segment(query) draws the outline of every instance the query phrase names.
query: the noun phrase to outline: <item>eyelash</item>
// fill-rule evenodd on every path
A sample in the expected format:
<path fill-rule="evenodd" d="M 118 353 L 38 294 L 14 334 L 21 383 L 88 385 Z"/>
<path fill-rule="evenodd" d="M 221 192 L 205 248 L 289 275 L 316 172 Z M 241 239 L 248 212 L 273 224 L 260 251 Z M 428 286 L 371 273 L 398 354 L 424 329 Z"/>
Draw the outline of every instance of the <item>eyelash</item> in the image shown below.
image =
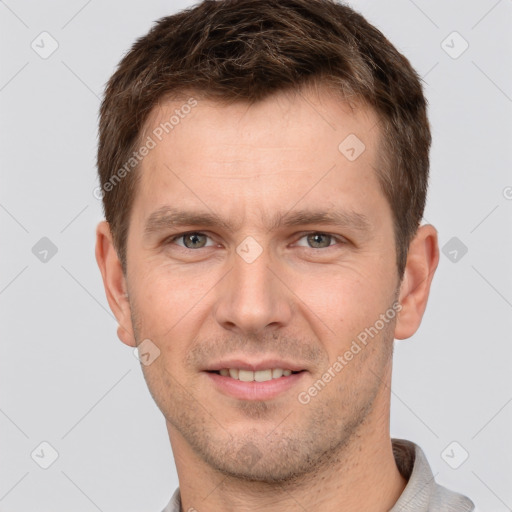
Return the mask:
<path fill-rule="evenodd" d="M 337 241 L 339 244 L 343 245 L 347 243 L 347 240 L 343 237 L 320 231 L 311 231 L 303 234 L 297 241 L 311 235 L 317 235 L 317 234 L 329 236 L 333 240 Z M 199 231 L 189 231 L 170 237 L 163 243 L 168 244 L 173 243 L 177 240 L 181 239 L 186 236 L 194 234 L 208 236 L 206 237 L 211 238 L 206 233 Z M 306 246 L 301 246 L 307 249 L 316 250 L 327 249 L 338 244 L 333 244 L 323 248 L 317 248 Z M 203 249 L 210 246 L 201 247 L 197 249 L 192 249 L 184 246 L 178 245 L 183 249 L 193 251 L 195 251 L 199 249 Z"/>

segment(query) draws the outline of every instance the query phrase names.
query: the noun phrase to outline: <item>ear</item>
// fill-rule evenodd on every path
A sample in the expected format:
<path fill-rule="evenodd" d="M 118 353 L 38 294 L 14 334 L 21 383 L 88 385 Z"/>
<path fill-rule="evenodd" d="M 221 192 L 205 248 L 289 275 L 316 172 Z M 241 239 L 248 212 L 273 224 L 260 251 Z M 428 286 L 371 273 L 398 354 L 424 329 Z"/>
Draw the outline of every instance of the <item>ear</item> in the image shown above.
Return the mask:
<path fill-rule="evenodd" d="M 135 347 L 136 343 L 132 327 L 130 305 L 128 299 L 126 281 L 121 264 L 114 246 L 113 240 L 108 222 L 103 221 L 98 224 L 96 231 L 96 248 L 95 252 L 96 260 L 100 269 L 107 298 L 109 305 L 119 324 L 117 334 L 120 340 L 127 345 Z"/>
<path fill-rule="evenodd" d="M 402 308 L 398 315 L 395 330 L 395 339 L 405 339 L 411 337 L 419 328 L 426 307 L 432 280 L 439 261 L 439 252 L 437 230 L 431 225 L 420 226 L 414 238 L 410 243 L 404 275 L 400 288 L 399 298 Z"/>

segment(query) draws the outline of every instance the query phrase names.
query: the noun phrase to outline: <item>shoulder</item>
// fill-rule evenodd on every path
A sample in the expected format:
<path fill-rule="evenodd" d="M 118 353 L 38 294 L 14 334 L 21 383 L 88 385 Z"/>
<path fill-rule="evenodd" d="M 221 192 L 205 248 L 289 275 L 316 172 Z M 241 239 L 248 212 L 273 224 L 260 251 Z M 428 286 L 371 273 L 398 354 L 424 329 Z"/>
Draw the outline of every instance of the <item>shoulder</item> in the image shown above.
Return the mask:
<path fill-rule="evenodd" d="M 424 452 L 420 447 L 411 441 L 400 439 L 392 439 L 393 451 L 398 469 L 408 482 L 401 496 L 390 512 L 476 512 L 474 504 L 470 499 L 463 495 L 439 485 L 436 481 Z"/>
<path fill-rule="evenodd" d="M 181 512 L 181 502 L 179 490 L 179 486 L 175 491 L 166 507 L 161 511 L 163 512 Z"/>
<path fill-rule="evenodd" d="M 432 496 L 429 510 L 435 511 L 452 512 L 475 512 L 475 505 L 468 497 L 448 489 L 436 483 L 434 494 Z"/>

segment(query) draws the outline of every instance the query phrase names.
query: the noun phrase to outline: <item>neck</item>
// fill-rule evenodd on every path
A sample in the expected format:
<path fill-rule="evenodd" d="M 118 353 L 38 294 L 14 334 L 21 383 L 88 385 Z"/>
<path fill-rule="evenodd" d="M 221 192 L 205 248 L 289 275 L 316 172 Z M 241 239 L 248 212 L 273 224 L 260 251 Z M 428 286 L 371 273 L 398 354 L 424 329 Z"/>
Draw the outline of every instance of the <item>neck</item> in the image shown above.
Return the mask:
<path fill-rule="evenodd" d="M 201 512 L 211 510 L 222 510 L 228 512 L 242 512 L 263 511 L 282 512 L 312 510 L 354 512 L 364 510 L 375 512 L 387 512 L 392 508 L 402 493 L 407 483 L 399 472 L 394 459 L 389 431 L 389 398 L 380 397 L 374 409 L 368 416 L 360 429 L 347 444 L 336 452 L 316 471 L 292 482 L 269 483 L 240 480 L 220 473 L 212 468 L 194 452 L 178 431 L 168 423 L 168 428 L 180 484 L 180 493 L 183 511 L 194 510 Z"/>

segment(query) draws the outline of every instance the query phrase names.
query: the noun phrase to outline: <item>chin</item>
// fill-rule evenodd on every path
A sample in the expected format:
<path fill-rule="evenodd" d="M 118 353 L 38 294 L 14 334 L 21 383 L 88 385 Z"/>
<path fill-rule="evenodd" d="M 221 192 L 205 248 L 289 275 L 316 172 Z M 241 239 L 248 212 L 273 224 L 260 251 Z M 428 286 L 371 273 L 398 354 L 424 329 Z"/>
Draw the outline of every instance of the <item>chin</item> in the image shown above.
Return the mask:
<path fill-rule="evenodd" d="M 228 445 L 229 451 L 225 449 L 221 451 L 210 449 L 212 445 L 202 447 L 199 455 L 211 467 L 227 477 L 243 481 L 273 485 L 277 485 L 298 483 L 309 475 L 314 474 L 324 466 L 329 464 L 336 451 L 330 442 L 327 447 L 324 443 L 308 441 L 299 437 L 274 437 L 271 441 L 264 435 L 249 437 L 245 435 L 243 439 L 234 437 Z"/>
<path fill-rule="evenodd" d="M 218 464 L 211 463 L 212 466 L 225 476 L 235 479 L 248 482 L 267 484 L 279 484 L 290 483 L 298 480 L 305 475 L 310 472 L 310 468 L 307 468 L 303 465 L 298 469 L 295 465 L 291 466 L 285 454 L 281 454 L 283 455 L 279 462 L 266 460 L 256 462 L 253 466 L 249 466 L 242 461 L 230 462 L 223 461 Z"/>

